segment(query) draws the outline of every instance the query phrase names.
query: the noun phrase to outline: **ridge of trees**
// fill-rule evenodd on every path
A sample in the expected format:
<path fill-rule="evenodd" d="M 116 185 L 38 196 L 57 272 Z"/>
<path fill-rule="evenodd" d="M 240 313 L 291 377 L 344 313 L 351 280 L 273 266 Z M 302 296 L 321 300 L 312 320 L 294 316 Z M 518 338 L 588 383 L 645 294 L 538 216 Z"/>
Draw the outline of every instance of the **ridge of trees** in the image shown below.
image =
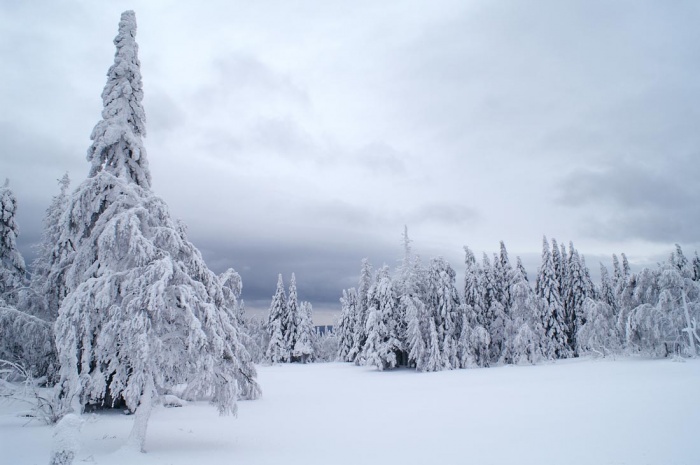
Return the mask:
<path fill-rule="evenodd" d="M 681 355 L 695 357 L 700 340 L 697 325 L 700 315 L 700 258 L 687 259 L 678 245 L 667 261 L 654 270 L 646 268 L 633 274 L 623 253 L 622 262 L 613 254 L 613 277 L 601 263 L 601 283 L 594 284 L 584 258 L 570 241 L 568 248 L 544 237 L 540 265 L 533 288 L 519 257 L 513 267 L 504 243 L 500 242 L 500 250 L 491 257 L 484 254 L 480 265 L 471 250 L 465 246 L 465 276 L 462 288 L 458 289 L 453 268 L 442 258 L 432 259 L 426 266 L 412 253 L 408 236 L 404 230 L 404 256 L 393 276 L 386 265 L 374 274 L 368 259 L 363 260 L 358 287 L 342 290 L 340 315 L 337 327 L 338 359 L 383 370 L 403 365 L 422 371 L 433 371 L 499 364 L 535 363 L 544 360 L 574 357 L 588 353 L 606 356 L 621 353 L 661 356 Z"/>

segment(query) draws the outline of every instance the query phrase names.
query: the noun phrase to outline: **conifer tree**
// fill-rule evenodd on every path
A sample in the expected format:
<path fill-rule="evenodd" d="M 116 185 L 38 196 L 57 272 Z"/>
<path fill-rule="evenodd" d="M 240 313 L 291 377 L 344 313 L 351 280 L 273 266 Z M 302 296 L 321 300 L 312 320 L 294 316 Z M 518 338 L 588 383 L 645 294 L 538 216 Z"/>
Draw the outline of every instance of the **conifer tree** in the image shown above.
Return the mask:
<path fill-rule="evenodd" d="M 541 322 L 537 314 L 537 307 L 535 295 L 527 280 L 527 275 L 518 256 L 516 272 L 511 289 L 512 303 L 511 316 L 512 320 L 511 329 L 506 340 L 508 351 L 508 356 L 513 363 L 521 363 L 526 362 L 535 363 L 544 357 L 548 352 L 548 342 Z"/>
<path fill-rule="evenodd" d="M 628 278 L 630 276 L 631 272 L 631 268 L 628 260 L 625 253 L 621 253 L 622 261 L 622 276 L 623 280 Z"/>
<path fill-rule="evenodd" d="M 490 338 L 487 330 L 483 325 L 491 322 L 487 318 L 484 300 L 483 282 L 486 275 L 477 263 L 473 253 L 469 248 L 465 246 L 465 275 L 464 302 L 462 328 L 459 340 L 460 367 L 479 366 L 490 366 Z"/>
<path fill-rule="evenodd" d="M 348 356 L 354 345 L 354 326 L 357 316 L 357 292 L 355 288 L 352 288 L 344 291 L 340 300 L 341 304 L 341 314 L 337 326 L 338 351 L 337 358 L 341 361 L 351 361 Z"/>
<path fill-rule="evenodd" d="M 397 365 L 396 352 L 402 349 L 393 329 L 394 323 L 392 319 L 397 305 L 397 301 L 390 277 L 388 268 L 385 264 L 377 274 L 375 282 L 368 294 L 369 314 L 366 327 L 367 338 L 362 353 L 362 359 L 366 365 L 374 366 L 381 370 L 393 368 Z"/>
<path fill-rule="evenodd" d="M 16 246 L 16 240 L 19 234 L 19 229 L 15 220 L 17 205 L 16 197 L 9 187 L 9 179 L 0 189 L 0 359 L 21 365 L 36 377 L 46 376 L 52 380 L 56 370 L 56 356 L 53 341 L 53 329 L 51 323 L 31 313 L 38 305 L 32 305 L 33 295 L 27 287 L 28 281 L 24 260 Z"/>
<path fill-rule="evenodd" d="M 475 309 L 481 306 L 481 296 L 479 278 L 479 269 L 473 252 L 466 246 L 464 247 L 465 255 L 465 263 L 466 267 L 465 272 L 464 300 L 464 304 Z"/>
<path fill-rule="evenodd" d="M 62 219 L 59 249 L 75 248 L 65 271 L 66 296 L 61 303 L 55 327 L 61 372 L 60 387 L 65 406 L 77 412 L 87 403 L 102 403 L 107 398 L 122 399 L 135 414 L 134 425 L 126 446 L 143 450 L 147 425 L 155 395 L 177 384 L 188 384 L 188 397 L 208 396 L 222 414 L 236 412 L 236 399 L 244 392 L 253 397 L 259 394 L 253 365 L 249 365 L 238 336 L 235 309 L 230 308 L 218 277 L 207 268 L 199 252 L 187 239 L 182 228 L 171 218 L 165 203 L 150 191 L 150 175 L 142 142 L 145 131 L 141 80 L 135 39 L 136 23 L 133 10 L 122 14 L 115 43 L 117 49 L 103 94 L 104 109 L 91 137 L 93 142 L 87 154 L 91 165 L 89 176 L 69 198 Z"/>
<path fill-rule="evenodd" d="M 290 354 L 289 361 L 299 361 L 294 354 L 297 341 L 299 337 L 300 325 L 303 317 L 300 313 L 298 300 L 295 274 L 292 272 L 287 298 L 286 311 L 283 315 L 283 321 L 282 325 L 286 330 L 284 335 L 286 346 Z"/>
<path fill-rule="evenodd" d="M 559 251 L 558 247 L 553 246 L 551 252 L 545 236 L 543 240 L 542 262 L 538 274 L 536 284 L 536 294 L 540 301 L 540 317 L 543 327 L 548 338 L 549 346 L 553 353 L 547 355 L 565 359 L 569 354 L 569 347 L 567 337 L 567 329 L 564 317 L 564 309 L 559 291 L 559 283 L 556 274 L 554 255 L 554 250 Z"/>
<path fill-rule="evenodd" d="M 488 329 L 490 334 L 492 355 L 491 356 L 494 362 L 501 361 L 507 363 L 511 363 L 512 359 L 508 349 L 509 345 L 507 340 L 513 329 L 513 325 L 511 316 L 512 302 L 511 290 L 514 279 L 514 271 L 510 263 L 504 241 L 500 241 L 500 254 L 494 255 L 493 278 L 493 284 L 496 301 L 492 306 L 491 313 L 491 323 Z"/>
<path fill-rule="evenodd" d="M 369 312 L 369 293 L 372 282 L 372 267 L 367 258 L 362 260 L 362 264 L 357 294 L 357 316 L 355 320 L 353 333 L 354 337 L 354 344 L 348 355 L 348 359 L 358 364 L 362 364 L 362 360 L 357 358 L 362 354 L 367 337 L 366 329 Z"/>
<path fill-rule="evenodd" d="M 393 318 L 395 322 L 395 337 L 400 343 L 401 349 L 399 350 L 397 363 L 401 365 L 414 365 L 419 369 L 423 355 L 423 348 L 425 341 L 425 331 L 420 320 L 425 311 L 424 296 L 425 280 L 424 271 L 419 257 L 412 254 L 407 227 L 405 227 L 403 236 L 404 254 L 395 283 L 398 302 L 397 310 Z M 411 352 L 418 358 L 411 358 Z"/>
<path fill-rule="evenodd" d="M 44 229 L 41 242 L 37 250 L 37 256 L 32 265 L 32 271 L 30 287 L 32 291 L 29 300 L 28 307 L 32 309 L 32 313 L 48 321 L 55 321 L 58 315 L 58 310 L 62 301 L 66 297 L 65 272 L 66 254 L 71 258 L 73 250 L 62 250 L 56 245 L 61 244 L 62 216 L 66 211 L 70 181 L 67 172 L 59 181 L 60 190 L 58 195 L 54 196 L 50 205 L 46 212 L 43 223 Z"/>
<path fill-rule="evenodd" d="M 567 337 L 572 351 L 577 354 L 577 345 L 576 340 L 577 334 L 580 328 L 585 322 L 585 317 L 583 307 L 585 300 L 589 297 L 587 289 L 588 287 L 585 276 L 585 272 L 578 253 L 570 241 L 569 248 L 569 257 L 567 261 L 568 266 L 566 294 L 564 297 L 566 302 L 565 307 L 566 325 L 568 329 L 567 333 Z"/>
<path fill-rule="evenodd" d="M 298 314 L 297 336 L 295 342 L 292 354 L 294 359 L 302 363 L 306 363 L 314 361 L 315 356 L 314 345 L 314 337 L 315 333 L 313 325 L 312 310 L 312 305 L 305 301 L 301 303 Z"/>
<path fill-rule="evenodd" d="M 290 357 L 290 351 L 287 342 L 287 328 L 285 325 L 285 316 L 287 313 L 287 302 L 282 275 L 278 274 L 278 281 L 275 293 L 272 298 L 268 316 L 267 327 L 269 338 L 269 343 L 266 352 L 266 358 L 273 363 L 277 363 L 289 361 Z"/>
<path fill-rule="evenodd" d="M 407 326 L 406 349 L 408 352 L 409 366 L 414 366 L 419 371 L 424 371 L 426 363 L 426 342 L 429 336 L 425 324 L 426 316 L 425 305 L 421 299 L 407 298 L 403 303 L 406 309 Z"/>
<path fill-rule="evenodd" d="M 0 299 L 11 305 L 16 305 L 19 299 L 18 290 L 27 284 L 27 272 L 24 260 L 17 248 L 16 241 L 19 234 L 19 229 L 15 219 L 17 207 L 17 201 L 15 195 L 9 187 L 9 179 L 0 188 Z"/>
<path fill-rule="evenodd" d="M 432 259 L 428 272 L 428 282 L 426 309 L 428 319 L 433 321 L 439 346 L 438 353 L 432 345 L 433 341 L 432 327 L 428 328 L 430 341 L 428 349 L 429 356 L 435 360 L 428 362 L 429 367 L 441 366 L 450 369 L 459 367 L 459 341 L 462 330 L 463 310 L 455 283 L 455 273 L 449 263 L 442 258 Z M 439 356 L 439 360 L 433 358 Z"/>

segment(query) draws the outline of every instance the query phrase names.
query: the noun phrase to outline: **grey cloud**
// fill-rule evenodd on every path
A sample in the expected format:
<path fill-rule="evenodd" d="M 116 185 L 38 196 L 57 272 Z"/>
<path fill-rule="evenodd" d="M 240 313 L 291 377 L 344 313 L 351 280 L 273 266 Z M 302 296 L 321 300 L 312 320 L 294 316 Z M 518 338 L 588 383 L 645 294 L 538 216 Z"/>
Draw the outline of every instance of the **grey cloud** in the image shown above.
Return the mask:
<path fill-rule="evenodd" d="M 292 242 L 280 237 L 279 241 L 238 238 L 227 241 L 217 237 L 193 236 L 189 237 L 201 251 L 209 267 L 219 273 L 230 267 L 238 271 L 243 281 L 243 298 L 248 306 L 258 308 L 269 306 L 270 299 L 274 292 L 278 274 L 282 273 L 287 285 L 292 272 L 296 275 L 300 300 L 309 300 L 317 311 L 336 312 L 340 309 L 338 300 L 343 288 L 356 287 L 362 258 L 366 257 L 377 266 L 386 263 L 393 265 L 401 253 L 398 241 L 395 247 L 373 243 L 364 243 L 360 240 L 348 240 L 336 245 L 316 244 L 305 241 Z"/>
<path fill-rule="evenodd" d="M 231 53 L 216 60 L 211 64 L 215 72 L 212 81 L 201 86 L 195 93 L 192 101 L 205 111 L 224 106 L 228 112 L 235 108 L 237 112 L 263 111 L 267 106 L 276 104 L 281 102 L 302 108 L 310 106 L 310 99 L 306 91 L 293 82 L 289 76 L 275 69 L 255 57 L 238 53 Z"/>
<path fill-rule="evenodd" d="M 356 206 L 341 200 L 334 200 L 321 203 L 315 206 L 309 206 L 308 208 L 311 215 L 320 221 L 333 223 L 347 226 L 362 226 L 360 227 L 375 225 L 381 221 L 381 217 L 374 216 L 365 208 Z"/>
<path fill-rule="evenodd" d="M 654 163 L 645 159 L 616 161 L 597 168 L 578 169 L 566 176 L 558 186 L 558 204 L 574 208 L 583 216 L 582 225 L 592 237 L 611 239 L 641 239 L 657 242 L 697 242 L 697 232 L 700 228 L 700 191 L 697 187 L 697 180 L 700 175 L 700 168 L 696 155 L 666 156 L 662 163 Z"/>
<path fill-rule="evenodd" d="M 307 92 L 293 82 L 289 76 L 272 68 L 267 64 L 255 57 L 243 54 L 231 54 L 218 60 L 215 64 L 220 76 L 221 81 L 231 88 L 243 92 L 251 89 L 272 92 L 291 98 L 304 105 L 308 105 L 310 100 Z"/>
<path fill-rule="evenodd" d="M 379 171 L 383 173 L 397 175 L 406 173 L 406 162 L 407 154 L 400 152 L 390 145 L 384 142 L 374 142 L 363 147 L 355 153 L 353 158 L 358 161 L 367 169 L 373 171 Z"/>
<path fill-rule="evenodd" d="M 410 223 L 434 222 L 452 225 L 461 225 L 472 224 L 478 220 L 480 214 L 474 209 L 467 206 L 443 203 L 429 203 L 411 212 L 408 216 Z"/>
<path fill-rule="evenodd" d="M 148 128 L 150 134 L 161 132 L 169 132 L 181 126 L 185 122 L 185 117 L 184 113 L 176 102 L 165 92 L 156 90 L 146 94 L 144 98 L 144 106 L 147 110 Z"/>
<path fill-rule="evenodd" d="M 2 155 L 3 171 L 12 169 L 7 165 L 16 165 L 18 170 L 24 175 L 36 175 L 36 171 L 26 172 L 27 163 L 31 164 L 34 170 L 43 170 L 59 168 L 64 170 L 68 168 L 77 167 L 84 158 L 76 155 L 69 147 L 64 146 L 61 142 L 45 136 L 38 132 L 31 133 L 13 123 L 0 121 L 0 151 Z M 86 153 L 81 150 L 81 154 Z"/>
<path fill-rule="evenodd" d="M 284 156 L 290 154 L 298 155 L 304 158 L 310 157 L 317 158 L 318 150 L 316 144 L 311 135 L 304 130 L 299 124 L 290 118 L 261 118 L 254 123 L 250 132 L 249 139 L 252 148 L 261 148 L 266 149 L 278 155 Z"/>

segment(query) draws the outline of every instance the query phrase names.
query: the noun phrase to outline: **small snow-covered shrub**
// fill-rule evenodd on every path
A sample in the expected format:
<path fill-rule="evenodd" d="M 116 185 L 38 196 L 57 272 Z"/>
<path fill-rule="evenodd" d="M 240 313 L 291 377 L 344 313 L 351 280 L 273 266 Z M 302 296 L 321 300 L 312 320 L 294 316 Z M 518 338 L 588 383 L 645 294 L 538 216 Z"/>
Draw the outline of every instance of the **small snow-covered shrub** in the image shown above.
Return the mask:
<path fill-rule="evenodd" d="M 56 425 L 53 434 L 53 442 L 51 454 L 50 465 L 68 465 L 72 464 L 80 449 L 80 441 L 79 434 L 83 421 L 77 414 L 66 414 Z"/>

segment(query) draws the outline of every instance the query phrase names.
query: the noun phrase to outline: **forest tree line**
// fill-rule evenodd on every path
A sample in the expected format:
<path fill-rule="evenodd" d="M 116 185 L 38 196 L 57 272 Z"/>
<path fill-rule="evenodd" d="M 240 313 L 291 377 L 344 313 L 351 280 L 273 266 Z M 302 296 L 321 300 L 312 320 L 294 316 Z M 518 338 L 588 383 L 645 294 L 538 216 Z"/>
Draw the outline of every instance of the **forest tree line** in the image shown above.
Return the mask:
<path fill-rule="evenodd" d="M 341 299 L 341 315 L 337 326 L 338 358 L 344 361 L 374 366 L 381 370 L 403 365 L 426 371 L 525 363 L 573 357 L 588 353 L 604 356 L 621 353 L 664 357 L 674 355 L 696 357 L 699 342 L 697 322 L 700 317 L 700 259 L 697 253 L 690 261 L 678 245 L 665 263 L 633 273 L 624 253 L 621 260 L 613 254 L 613 274 L 601 263 L 600 283 L 594 284 L 584 258 L 570 242 L 568 247 L 543 238 L 541 262 L 535 281 L 531 283 L 519 257 L 512 264 L 503 241 L 499 252 L 478 261 L 470 249 L 465 246 L 465 278 L 462 288 L 457 287 L 455 271 L 444 258 L 434 258 L 426 266 L 411 251 L 407 230 L 404 234 L 404 258 L 394 273 L 385 265 L 375 272 L 367 259 L 363 260 L 358 287 L 344 290 Z"/>

